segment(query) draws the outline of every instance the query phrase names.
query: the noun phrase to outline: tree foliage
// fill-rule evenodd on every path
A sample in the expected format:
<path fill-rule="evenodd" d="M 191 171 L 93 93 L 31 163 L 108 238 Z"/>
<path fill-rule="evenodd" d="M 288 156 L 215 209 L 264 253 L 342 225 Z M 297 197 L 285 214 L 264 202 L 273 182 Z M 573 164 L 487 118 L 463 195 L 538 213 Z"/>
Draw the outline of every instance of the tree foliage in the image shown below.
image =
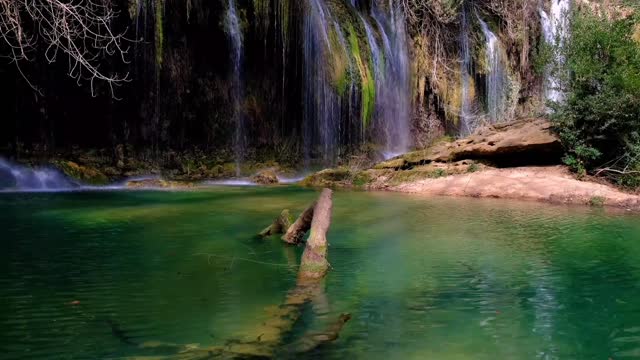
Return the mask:
<path fill-rule="evenodd" d="M 608 176 L 622 185 L 633 187 L 640 187 L 640 45 L 631 38 L 639 17 L 615 18 L 605 18 L 586 11 L 577 11 L 572 14 L 571 29 L 571 38 L 562 50 L 566 65 L 560 72 L 562 90 L 566 92 L 566 100 L 560 104 L 551 104 L 555 111 L 553 117 L 558 132 L 566 149 L 565 162 L 577 172 Z"/>

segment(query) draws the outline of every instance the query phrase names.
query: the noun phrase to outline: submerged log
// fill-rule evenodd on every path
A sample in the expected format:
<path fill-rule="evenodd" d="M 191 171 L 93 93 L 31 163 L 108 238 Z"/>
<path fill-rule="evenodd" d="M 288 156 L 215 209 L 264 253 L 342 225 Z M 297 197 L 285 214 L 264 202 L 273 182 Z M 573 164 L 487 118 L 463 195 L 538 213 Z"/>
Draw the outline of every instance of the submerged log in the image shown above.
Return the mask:
<path fill-rule="evenodd" d="M 313 202 L 298 218 L 292 226 L 288 229 L 286 233 L 282 238 L 283 241 L 289 244 L 295 245 L 299 244 L 304 236 L 311 227 L 311 225 L 314 215 L 314 210 L 317 202 Z"/>
<path fill-rule="evenodd" d="M 343 312 L 335 322 L 329 325 L 325 331 L 318 333 L 311 333 L 307 334 L 291 346 L 290 353 L 303 353 L 311 351 L 322 345 L 336 340 L 339 336 L 339 334 L 344 326 L 351 318 L 351 314 Z"/>
<path fill-rule="evenodd" d="M 273 222 L 272 224 L 260 232 L 259 235 L 261 237 L 267 237 L 273 235 L 286 233 L 291 226 L 292 219 L 288 209 L 284 209 L 280 214 Z"/>
<path fill-rule="evenodd" d="M 304 251 L 295 288 L 289 291 L 282 304 L 276 308 L 270 310 L 269 318 L 258 326 L 252 329 L 252 333 L 244 335 L 243 340 L 229 340 L 222 346 L 203 347 L 187 345 L 164 344 L 160 343 L 154 345 L 173 350 L 177 353 L 170 359 L 191 360 L 209 358 L 247 358 L 251 357 L 268 358 L 279 358 L 310 351 L 324 344 L 336 340 L 343 327 L 351 318 L 351 314 L 343 314 L 324 331 L 305 334 L 293 344 L 285 345 L 285 340 L 302 314 L 305 303 L 320 301 L 321 308 L 327 308 L 323 277 L 327 272 L 329 265 L 326 259 L 327 247 L 326 234 L 331 223 L 332 201 L 332 191 L 324 188 L 318 200 L 303 212 L 294 225 L 288 228 L 290 230 L 298 225 L 297 230 L 291 232 L 292 239 L 300 239 L 310 227 L 311 234 Z M 284 210 L 271 226 L 264 230 L 261 234 L 280 230 L 283 225 L 280 220 L 287 217 L 288 211 Z M 144 346 L 150 349 L 154 346 Z"/>
<path fill-rule="evenodd" d="M 329 263 L 326 259 L 327 245 L 326 233 L 328 232 L 331 223 L 332 203 L 332 190 L 324 188 L 315 206 L 313 218 L 311 225 L 311 233 L 304 251 L 301 262 L 301 266 L 298 273 L 299 279 L 320 279 L 324 277 L 329 267 Z"/>

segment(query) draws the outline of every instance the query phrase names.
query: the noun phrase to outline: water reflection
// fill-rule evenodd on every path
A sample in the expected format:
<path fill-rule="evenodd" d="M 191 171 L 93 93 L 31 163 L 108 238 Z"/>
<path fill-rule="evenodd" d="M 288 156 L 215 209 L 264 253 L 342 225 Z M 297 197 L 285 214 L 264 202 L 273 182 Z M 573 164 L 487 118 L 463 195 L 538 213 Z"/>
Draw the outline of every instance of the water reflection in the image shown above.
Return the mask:
<path fill-rule="evenodd" d="M 592 209 L 490 200 L 426 198 L 384 193 L 337 192 L 334 196 L 334 220 L 331 228 L 329 258 L 333 268 L 322 289 L 304 309 L 288 343 L 294 344 L 306 334 L 321 332 L 342 312 L 354 315 L 336 342 L 307 353 L 304 357 L 339 358 L 418 358 L 461 359 L 602 358 L 635 357 L 640 353 L 640 303 L 640 223 L 635 216 L 606 213 Z M 296 267 L 303 249 L 282 246 L 278 240 L 256 241 L 254 235 L 285 207 L 297 215 L 317 194 L 313 191 L 287 187 L 269 188 L 243 187 L 187 192 L 113 192 L 57 194 L 0 194 L 0 220 L 5 248 L 0 254 L 1 343 L 7 359 L 114 358 L 150 354 L 121 340 L 125 338 L 132 343 L 197 344 L 202 348 L 252 336 L 296 286 Z M 174 349 L 154 349 L 155 355 L 169 355 Z"/>

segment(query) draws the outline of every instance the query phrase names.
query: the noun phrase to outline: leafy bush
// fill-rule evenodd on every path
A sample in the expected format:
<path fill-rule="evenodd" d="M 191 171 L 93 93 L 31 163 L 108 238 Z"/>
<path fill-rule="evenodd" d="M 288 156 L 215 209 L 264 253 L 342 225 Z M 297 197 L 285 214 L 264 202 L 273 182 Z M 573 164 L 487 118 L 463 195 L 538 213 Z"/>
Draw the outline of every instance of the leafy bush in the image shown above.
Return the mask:
<path fill-rule="evenodd" d="M 561 83 L 567 97 L 564 102 L 551 105 L 554 110 L 553 117 L 557 131 L 566 149 L 565 163 L 580 174 L 597 173 L 609 176 L 622 185 L 633 187 L 640 185 L 640 173 L 635 172 L 640 168 L 640 46 L 632 37 L 636 24 L 640 23 L 638 16 L 625 19 L 608 20 L 586 12 L 574 12 L 571 20 L 571 37 L 562 51 L 567 64 L 561 74 Z"/>

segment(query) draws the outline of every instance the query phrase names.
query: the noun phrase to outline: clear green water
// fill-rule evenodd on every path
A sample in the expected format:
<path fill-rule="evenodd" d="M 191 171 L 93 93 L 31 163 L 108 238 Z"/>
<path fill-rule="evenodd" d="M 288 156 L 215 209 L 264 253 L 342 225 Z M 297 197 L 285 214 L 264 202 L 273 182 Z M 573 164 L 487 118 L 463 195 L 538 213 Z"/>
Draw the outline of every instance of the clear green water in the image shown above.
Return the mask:
<path fill-rule="evenodd" d="M 317 358 L 398 359 L 612 359 L 640 357 L 640 217 L 608 213 L 598 210 L 490 200 L 421 198 L 395 194 L 339 192 L 334 195 L 334 219 L 329 236 L 332 270 L 327 277 L 325 297 L 306 309 L 294 332 L 312 331 L 346 311 L 354 315 L 337 341 L 304 356 Z M 148 353 L 131 344 L 149 341 L 207 345 L 222 344 L 229 339 L 238 339 L 269 317 L 267 309 L 279 304 L 295 283 L 296 265 L 303 249 L 284 247 L 278 240 L 260 241 L 252 237 L 286 207 L 297 214 L 317 195 L 314 191 L 287 187 L 279 188 L 225 188 L 194 192 L 112 192 L 37 194 L 0 194 L 1 257 L 0 261 L 0 359 L 93 359 L 172 354 Z"/>

